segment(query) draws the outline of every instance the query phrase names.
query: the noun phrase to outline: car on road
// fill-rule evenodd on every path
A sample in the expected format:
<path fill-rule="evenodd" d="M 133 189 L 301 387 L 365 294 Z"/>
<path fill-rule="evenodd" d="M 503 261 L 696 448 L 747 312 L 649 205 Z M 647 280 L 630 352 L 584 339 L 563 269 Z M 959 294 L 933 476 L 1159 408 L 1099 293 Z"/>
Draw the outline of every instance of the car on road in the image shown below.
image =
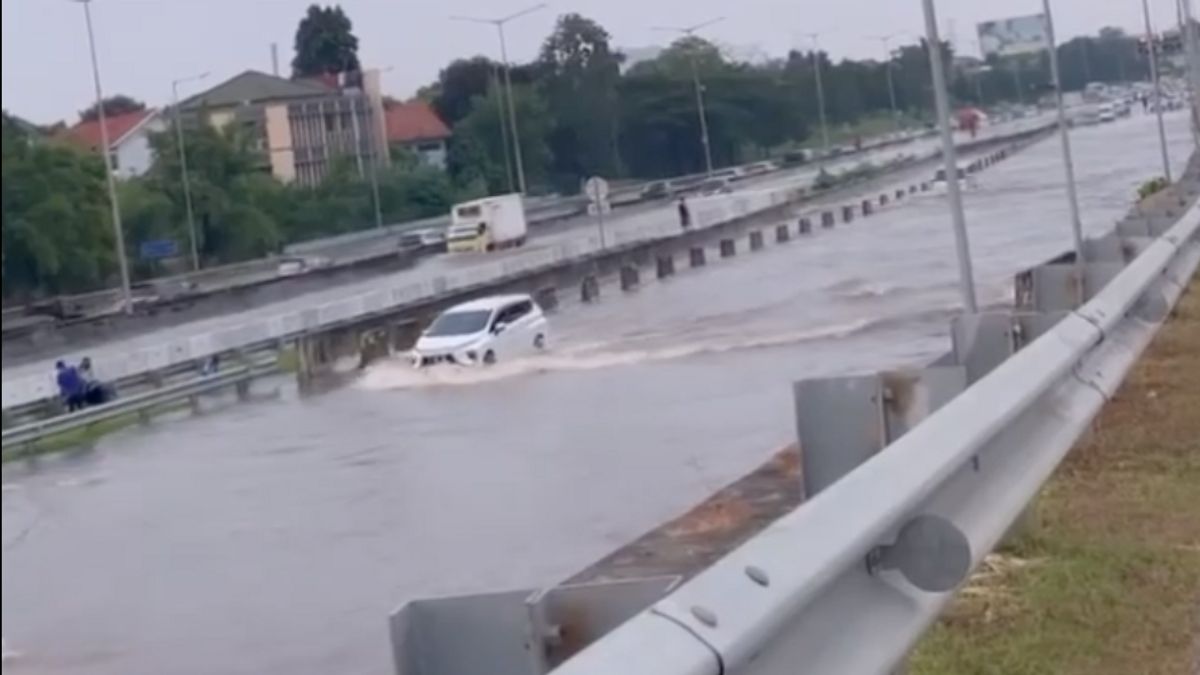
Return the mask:
<path fill-rule="evenodd" d="M 446 232 L 444 228 L 421 228 L 401 233 L 399 240 L 399 247 L 401 251 L 409 253 L 442 253 L 447 251 Z"/>
<path fill-rule="evenodd" d="M 549 325 L 544 313 L 531 296 L 523 294 L 484 297 L 451 307 L 438 316 L 421 335 L 412 351 L 413 366 L 420 367 L 442 364 L 453 364 L 466 366 L 491 365 L 501 361 L 533 355 L 547 349 L 549 341 Z"/>
<path fill-rule="evenodd" d="M 935 194 L 947 194 L 949 190 L 949 186 L 945 169 L 938 169 L 932 183 L 932 189 Z M 976 183 L 974 176 L 970 174 L 965 167 L 959 166 L 957 169 L 959 189 L 964 191 L 975 188 Z"/>
<path fill-rule="evenodd" d="M 641 200 L 650 200 L 663 199 L 670 196 L 670 190 L 667 181 L 660 180 L 651 182 L 644 186 L 640 191 L 639 196 Z"/>
<path fill-rule="evenodd" d="M 699 184 L 696 188 L 696 192 L 703 196 L 714 196 L 718 195 L 729 194 L 733 192 L 732 179 L 729 177 L 715 177 Z"/>
<path fill-rule="evenodd" d="M 332 264 L 329 259 L 317 256 L 288 256 L 280 259 L 276 269 L 276 275 L 279 277 L 290 277 L 306 274 L 314 270 L 328 267 Z"/>
<path fill-rule="evenodd" d="M 1107 123 L 1115 121 L 1118 115 L 1117 111 L 1117 107 L 1115 103 L 1105 103 L 1100 106 L 1098 112 L 1098 118 L 1100 123 Z"/>

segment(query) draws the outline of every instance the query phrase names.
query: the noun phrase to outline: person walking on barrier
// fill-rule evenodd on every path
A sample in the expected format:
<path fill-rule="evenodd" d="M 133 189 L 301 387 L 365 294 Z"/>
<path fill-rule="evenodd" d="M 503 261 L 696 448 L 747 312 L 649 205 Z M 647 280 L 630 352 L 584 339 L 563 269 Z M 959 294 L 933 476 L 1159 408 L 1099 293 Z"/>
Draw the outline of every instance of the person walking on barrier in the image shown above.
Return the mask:
<path fill-rule="evenodd" d="M 678 202 L 678 209 L 680 224 L 683 229 L 688 229 L 690 226 L 690 212 L 685 198 L 681 197 Z"/>

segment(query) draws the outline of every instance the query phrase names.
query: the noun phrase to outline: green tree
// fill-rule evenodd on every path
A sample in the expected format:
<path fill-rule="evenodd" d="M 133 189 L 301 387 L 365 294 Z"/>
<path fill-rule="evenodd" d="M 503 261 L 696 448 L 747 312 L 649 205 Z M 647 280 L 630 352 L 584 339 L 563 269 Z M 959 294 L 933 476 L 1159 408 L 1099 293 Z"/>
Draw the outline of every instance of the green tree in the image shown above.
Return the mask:
<path fill-rule="evenodd" d="M 109 96 L 102 100 L 105 117 L 112 117 L 131 112 L 146 110 L 146 103 L 124 95 Z M 94 103 L 78 113 L 81 122 L 97 120 L 99 112 L 99 105 Z"/>
<path fill-rule="evenodd" d="M 297 78 L 358 71 L 360 66 L 357 54 L 358 40 L 352 31 L 352 23 L 340 6 L 322 7 L 315 4 L 309 7 L 305 16 L 298 25 L 294 44 L 295 54 L 292 64 L 293 73 Z"/>
<path fill-rule="evenodd" d="M 452 125 L 456 124 L 470 113 L 475 97 L 486 95 L 495 78 L 499 64 L 483 56 L 477 56 L 469 59 L 457 59 L 441 70 L 437 81 L 423 92 L 423 97 L 427 98 L 435 110 L 446 123 Z"/>
<path fill-rule="evenodd" d="M 475 97 L 471 111 L 455 128 L 455 141 L 452 145 L 451 168 L 462 170 L 468 161 L 480 163 L 477 172 L 467 178 L 483 177 L 491 194 L 508 191 L 504 161 L 502 121 L 499 111 L 500 88 L 494 86 L 485 96 Z M 551 157 L 547 142 L 552 119 L 545 100 L 533 86 L 514 84 L 513 99 L 518 125 L 524 168 L 528 183 L 532 186 L 545 186 Z M 458 185 L 466 185 L 463 174 L 457 174 Z M 462 157 L 469 152 L 469 161 Z"/>

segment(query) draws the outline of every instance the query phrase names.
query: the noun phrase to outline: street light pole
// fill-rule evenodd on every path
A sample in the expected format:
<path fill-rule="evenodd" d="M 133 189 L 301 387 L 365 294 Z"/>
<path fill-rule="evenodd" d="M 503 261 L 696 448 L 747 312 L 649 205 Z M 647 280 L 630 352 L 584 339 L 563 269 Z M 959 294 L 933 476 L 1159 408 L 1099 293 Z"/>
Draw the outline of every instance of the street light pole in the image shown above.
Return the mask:
<path fill-rule="evenodd" d="M 198 271 L 201 267 L 198 249 L 198 238 L 195 223 L 184 135 L 183 130 L 178 89 L 180 84 L 201 80 L 207 77 L 209 73 L 205 72 L 198 75 L 172 80 L 172 105 L 174 113 L 174 125 L 176 130 L 178 151 L 181 170 L 181 180 L 185 204 L 186 220 L 189 232 L 190 249 L 193 270 Z"/>
<path fill-rule="evenodd" d="M 520 193 L 525 194 L 527 190 L 523 164 L 523 155 L 520 142 L 511 77 L 511 66 L 508 60 L 504 27 L 506 23 L 546 7 L 546 3 L 540 3 L 517 12 L 500 18 L 494 19 L 459 16 L 450 17 L 455 20 L 494 25 L 498 33 L 502 65 L 504 69 L 504 76 L 507 93 L 508 118 L 516 167 L 517 182 Z"/>
<path fill-rule="evenodd" d="M 124 313 L 132 313 L 133 309 L 129 268 L 126 253 L 121 215 L 116 186 L 116 181 L 106 121 L 101 81 L 90 9 L 90 0 L 72 0 L 82 3 L 88 39 L 97 109 L 97 120 L 99 124 L 102 150 L 106 169 L 107 187 L 111 209 L 112 223 L 114 231 L 116 252 L 120 273 Z"/>
<path fill-rule="evenodd" d="M 823 88 L 822 75 L 820 60 L 819 39 L 819 33 L 809 33 L 804 35 L 810 38 L 813 43 L 812 59 L 814 67 L 815 80 L 817 89 L 819 119 L 822 133 L 823 149 L 827 155 L 830 147 L 830 142 L 827 123 L 825 100 Z"/>
<path fill-rule="evenodd" d="M 876 36 L 871 39 L 879 41 L 883 47 L 886 59 L 884 63 L 885 67 L 891 109 L 893 118 L 894 126 L 898 132 L 900 125 L 900 120 L 895 89 L 894 85 L 892 53 L 890 49 L 890 41 L 897 35 L 891 34 L 892 35 Z"/>
<path fill-rule="evenodd" d="M 696 101 L 700 128 L 700 137 L 705 163 L 706 175 L 711 176 L 714 170 L 704 97 L 695 52 L 688 54 Z M 692 38 L 697 31 L 722 21 L 725 17 L 718 17 L 698 24 L 686 27 L 655 27 L 655 29 L 679 33 Z"/>
<path fill-rule="evenodd" d="M 1156 113 L 1164 173 L 1164 176 L 1168 183 L 1172 182 L 1172 175 L 1163 114 L 1163 103 L 1161 83 L 1158 68 L 1157 53 L 1149 6 L 1149 0 L 1142 0 L 1142 4 L 1151 76 L 1154 88 Z"/>
<path fill-rule="evenodd" d="M 1197 98 L 1200 94 L 1200 66 L 1197 39 L 1193 23 L 1194 19 L 1191 8 L 1191 0 L 1178 0 L 1178 5 L 1180 28 L 1185 45 L 1187 68 L 1187 80 L 1189 87 L 1189 93 L 1193 141 L 1200 148 L 1200 103 Z"/>
<path fill-rule="evenodd" d="M 958 176 L 957 153 L 950 121 L 950 111 L 941 45 L 933 0 L 923 0 L 927 39 L 932 74 L 935 102 L 939 123 L 945 172 L 955 237 L 960 278 L 960 290 L 965 311 L 974 314 L 978 311 L 968 236 Z"/>
<path fill-rule="evenodd" d="M 1081 290 L 1078 298 L 1081 305 L 1084 298 L 1082 292 L 1084 281 L 1083 277 L 1085 258 L 1084 244 L 1069 130 L 1065 109 L 1061 76 L 1059 65 L 1052 10 L 1050 0 L 1043 0 L 1050 67 L 1055 94 L 1057 111 L 1057 118 L 1061 141 L 1074 247 L 1076 254 L 1077 288 Z"/>

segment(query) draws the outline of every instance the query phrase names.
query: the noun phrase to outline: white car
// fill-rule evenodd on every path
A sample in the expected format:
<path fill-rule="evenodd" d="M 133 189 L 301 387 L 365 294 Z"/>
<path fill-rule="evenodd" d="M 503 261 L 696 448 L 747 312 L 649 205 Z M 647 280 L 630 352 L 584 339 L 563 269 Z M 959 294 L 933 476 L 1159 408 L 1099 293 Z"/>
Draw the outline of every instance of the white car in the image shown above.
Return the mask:
<path fill-rule="evenodd" d="M 418 367 L 446 363 L 470 366 L 493 364 L 502 359 L 518 358 L 539 352 L 547 348 L 549 340 L 548 322 L 541 308 L 527 295 L 503 295 L 483 298 L 458 305 L 443 312 L 421 335 L 412 351 L 413 364 Z"/>

